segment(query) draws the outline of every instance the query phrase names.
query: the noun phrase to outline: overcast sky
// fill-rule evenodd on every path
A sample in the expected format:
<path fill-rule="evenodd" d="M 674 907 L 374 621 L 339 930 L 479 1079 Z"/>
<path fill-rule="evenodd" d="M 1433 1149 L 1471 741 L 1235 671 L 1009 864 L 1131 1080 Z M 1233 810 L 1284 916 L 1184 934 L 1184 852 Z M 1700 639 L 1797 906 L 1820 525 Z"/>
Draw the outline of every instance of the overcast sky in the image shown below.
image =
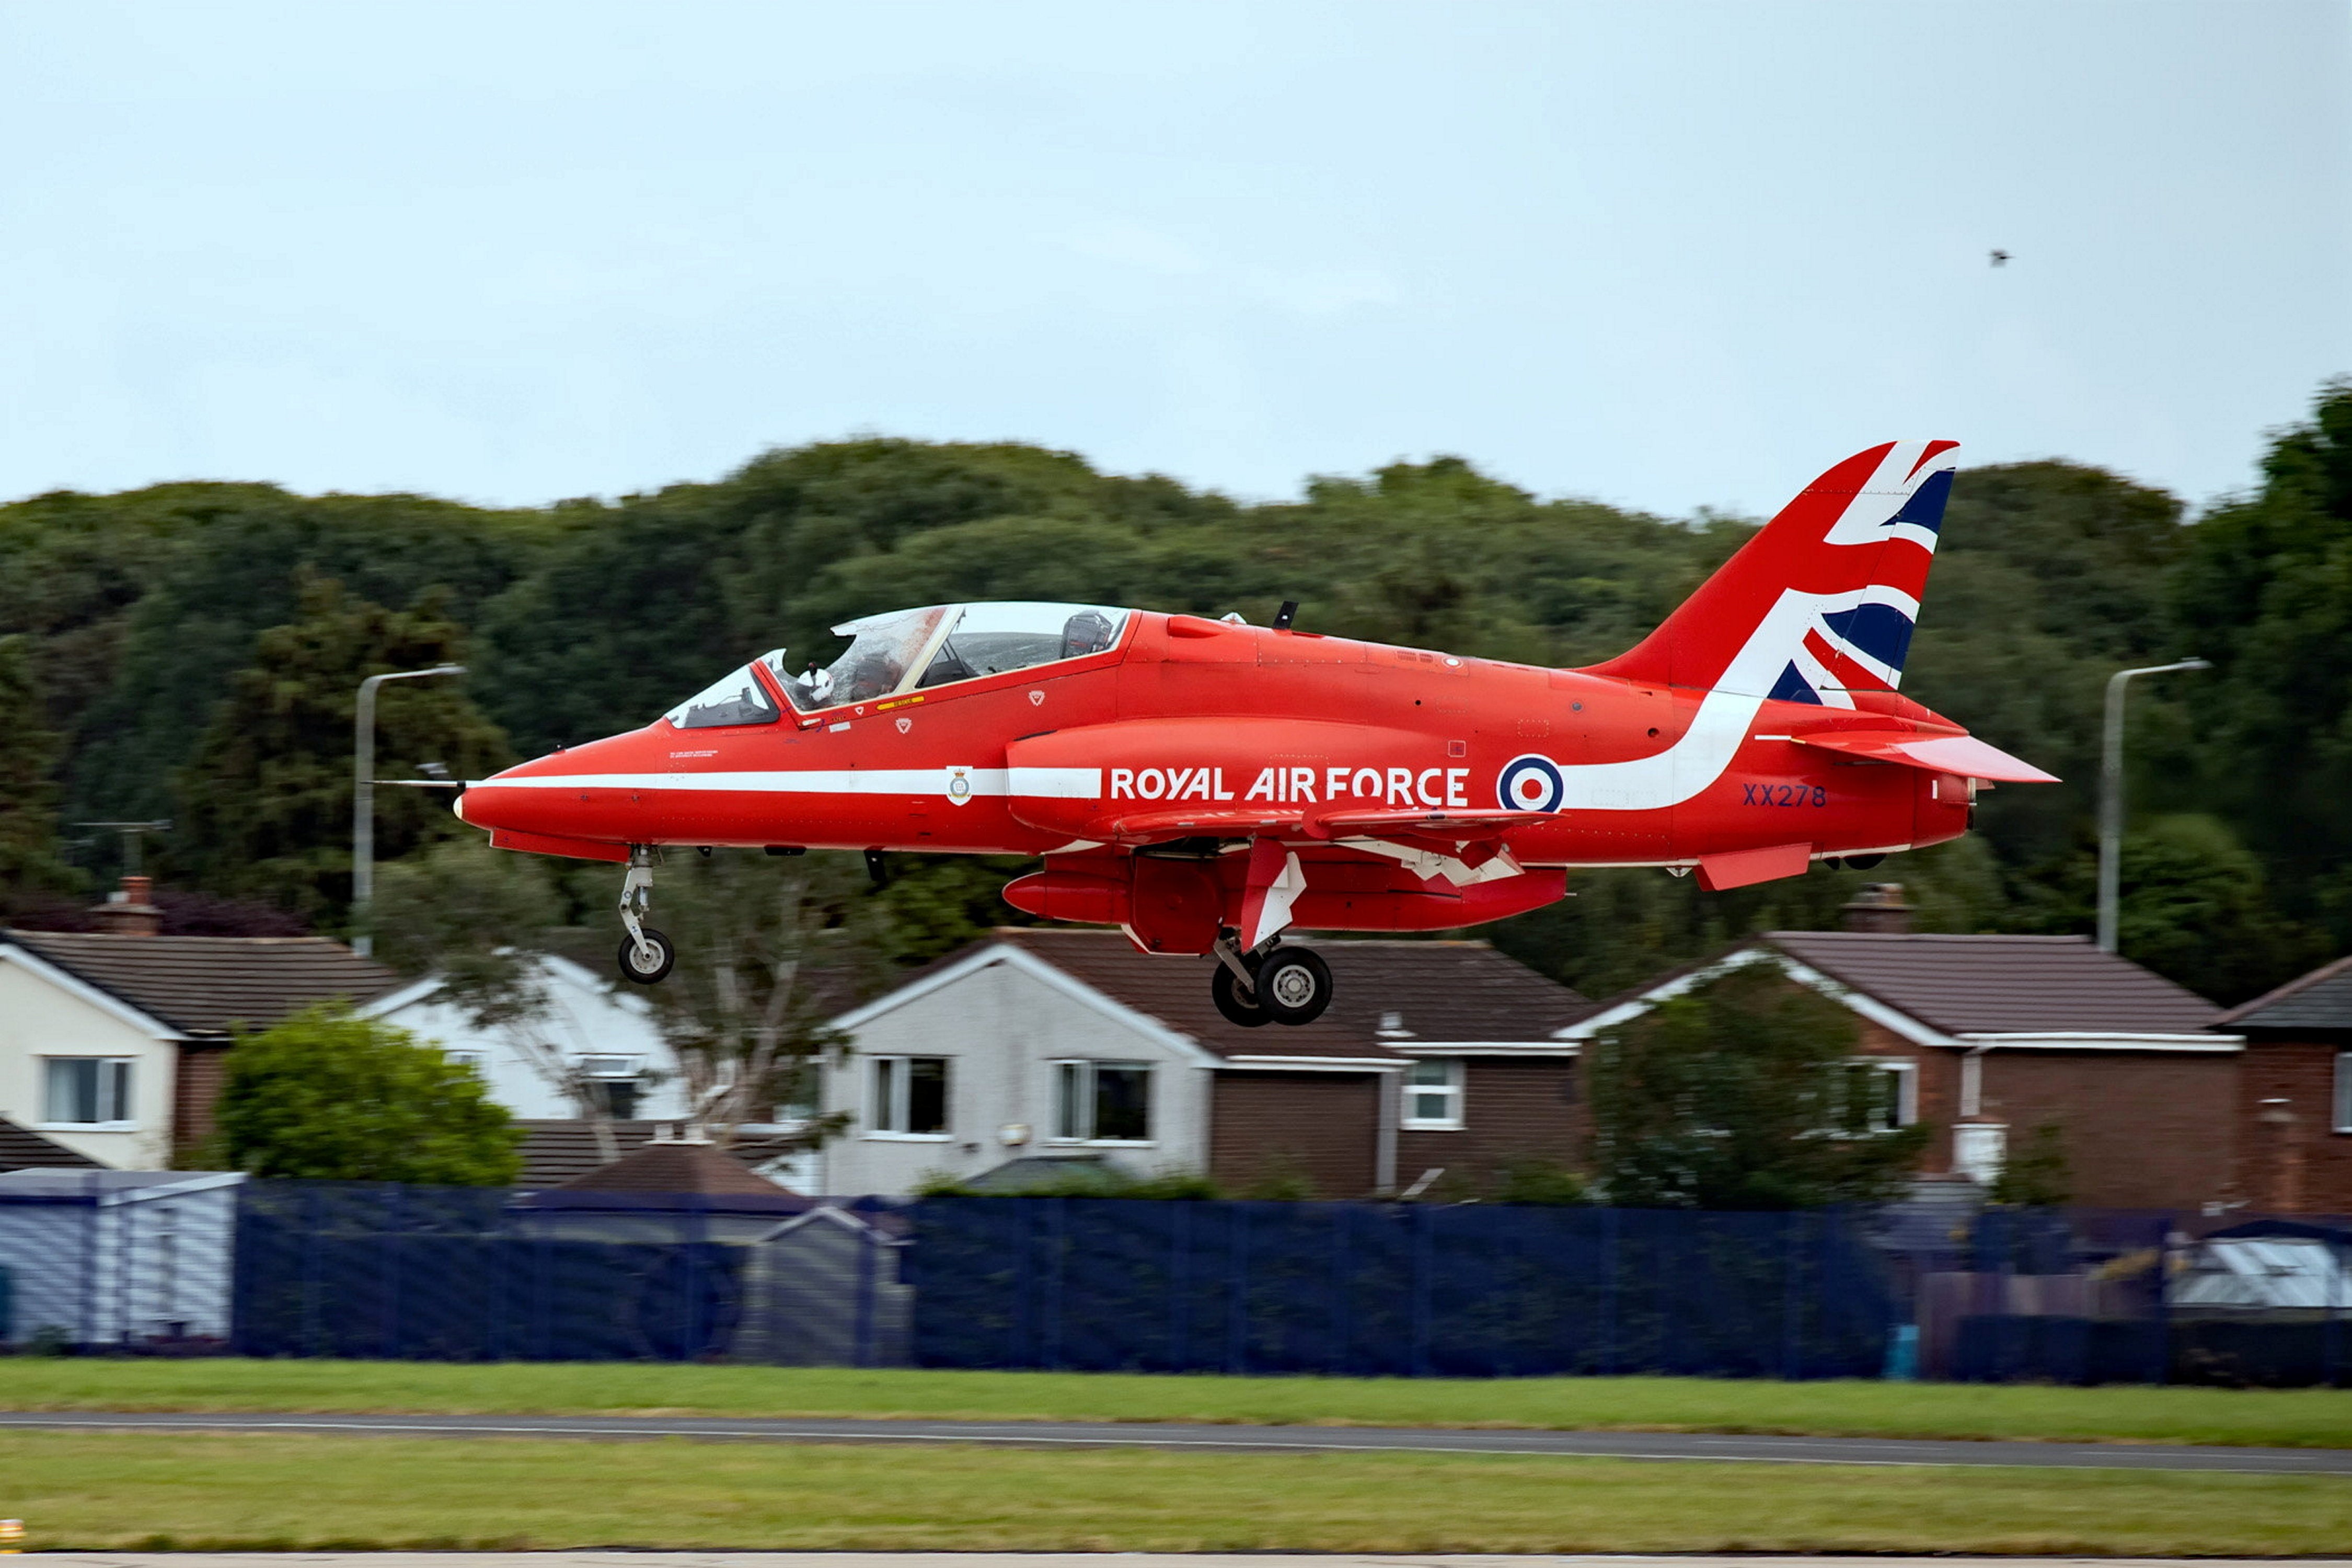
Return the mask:
<path fill-rule="evenodd" d="M 1036 442 L 1252 498 L 1295 496 L 1304 477 L 1449 451 L 1538 493 L 1590 496 L 1658 511 L 1769 510 L 1830 461 L 1882 438 L 1953 437 L 1973 462 L 2063 454 L 2202 499 L 2249 484 L 2263 429 L 2301 416 L 2324 377 L 2352 371 L 2352 6 L 2337 0 L 2202 4 L 504 4 L 0 3 L 0 497 L 190 478 L 273 479 L 299 489 L 413 489 L 512 504 L 717 477 L 762 448 L 860 432 Z"/>

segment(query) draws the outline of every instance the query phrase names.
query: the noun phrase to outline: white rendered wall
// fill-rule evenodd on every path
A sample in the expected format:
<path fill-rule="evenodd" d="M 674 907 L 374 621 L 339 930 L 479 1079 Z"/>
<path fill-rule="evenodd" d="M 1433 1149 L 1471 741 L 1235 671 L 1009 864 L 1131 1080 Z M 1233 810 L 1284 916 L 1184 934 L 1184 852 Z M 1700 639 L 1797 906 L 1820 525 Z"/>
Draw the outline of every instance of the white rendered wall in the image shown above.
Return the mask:
<path fill-rule="evenodd" d="M 852 1032 L 855 1050 L 846 1062 L 829 1061 L 824 1075 L 824 1109 L 851 1112 L 851 1126 L 823 1148 L 820 1191 L 837 1195 L 908 1193 L 932 1172 L 967 1178 L 1024 1155 L 1095 1152 L 1141 1170 L 1206 1169 L 1209 1072 L 1192 1051 L 1176 1048 L 1013 963 L 991 963 L 873 1017 Z M 1056 1090 L 1055 1062 L 1068 1059 L 1152 1063 L 1151 1142 L 1061 1143 L 1053 1139 Z M 875 1056 L 949 1057 L 949 1134 L 932 1139 L 876 1132 L 869 1105 Z M 999 1134 L 1007 1124 L 1025 1124 L 1031 1136 L 1024 1145 L 1005 1145 Z"/>
<path fill-rule="evenodd" d="M 0 949 L 0 1116 L 115 1169 L 161 1169 L 170 1164 L 173 1103 L 178 1062 L 178 1044 L 157 1038 L 17 960 L 18 949 Z M 135 1058 L 132 1079 L 133 1122 L 128 1129 L 113 1130 L 51 1126 L 44 1122 L 44 1058 L 50 1056 Z"/>
<path fill-rule="evenodd" d="M 610 992 L 600 979 L 577 964 L 553 958 L 541 960 L 551 1002 L 546 1016 L 530 1026 L 539 1037 L 557 1046 L 565 1058 L 605 1054 L 639 1056 L 667 1080 L 641 1089 L 635 1116 L 646 1120 L 681 1120 L 687 1109 L 683 1088 L 676 1077 L 673 1060 L 643 998 Z M 475 1029 L 460 1008 L 433 994 L 390 1008 L 366 1010 L 445 1049 L 482 1052 L 481 1068 L 491 1099 L 520 1120 L 577 1119 L 582 1110 L 536 1068 L 505 1031 Z"/>

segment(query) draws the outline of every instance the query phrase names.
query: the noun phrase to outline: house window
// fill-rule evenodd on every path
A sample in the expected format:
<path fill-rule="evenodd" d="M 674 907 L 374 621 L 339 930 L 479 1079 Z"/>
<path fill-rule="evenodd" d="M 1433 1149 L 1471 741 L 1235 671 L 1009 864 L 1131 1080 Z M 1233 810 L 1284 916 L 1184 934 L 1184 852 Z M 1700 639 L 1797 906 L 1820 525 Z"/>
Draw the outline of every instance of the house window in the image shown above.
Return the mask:
<path fill-rule="evenodd" d="M 879 1057 L 872 1060 L 872 1097 L 869 1102 L 869 1131 L 879 1135 L 940 1137 L 948 1133 L 949 1058 L 931 1057 Z"/>
<path fill-rule="evenodd" d="M 577 1066 L 585 1097 L 597 1112 L 617 1121 L 635 1119 L 642 1092 L 641 1077 L 644 1058 L 636 1055 L 595 1054 L 578 1057 Z"/>
<path fill-rule="evenodd" d="M 45 1072 L 45 1122 L 58 1127 L 129 1127 L 133 1121 L 131 1090 L 133 1060 L 128 1058 L 57 1058 L 47 1059 Z"/>
<path fill-rule="evenodd" d="M 1062 1140 L 1134 1142 L 1150 1142 L 1151 1069 L 1147 1064 L 1075 1061 L 1056 1064 L 1055 1136 Z"/>
<path fill-rule="evenodd" d="M 2340 1133 L 2352 1132 L 2352 1051 L 2337 1053 L 2335 1061 L 2333 1131 Z"/>
<path fill-rule="evenodd" d="M 1916 1119 L 1914 1062 L 1864 1058 L 1842 1064 L 1831 1100 L 1838 1131 L 1853 1135 L 1887 1131 L 1909 1125 Z"/>
<path fill-rule="evenodd" d="M 1462 1128 L 1463 1064 L 1459 1058 L 1432 1058 L 1414 1061 L 1404 1073 L 1402 1126 L 1408 1130 L 1458 1130 Z"/>

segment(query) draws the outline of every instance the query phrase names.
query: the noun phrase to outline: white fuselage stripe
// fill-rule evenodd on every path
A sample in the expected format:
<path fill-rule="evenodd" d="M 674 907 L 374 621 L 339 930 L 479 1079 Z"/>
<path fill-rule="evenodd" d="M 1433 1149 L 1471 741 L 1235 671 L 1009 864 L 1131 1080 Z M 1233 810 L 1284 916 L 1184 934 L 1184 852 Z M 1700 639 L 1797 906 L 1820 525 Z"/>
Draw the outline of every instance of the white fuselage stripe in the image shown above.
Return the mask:
<path fill-rule="evenodd" d="M 971 795 L 1094 800 L 1101 795 L 1101 769 L 1016 767 L 1013 768 L 791 770 L 677 773 L 631 773 L 496 777 L 473 785 L 476 790 L 503 788 L 708 792 L 869 795 L 947 794 L 950 779 L 960 773 L 969 784 Z"/>

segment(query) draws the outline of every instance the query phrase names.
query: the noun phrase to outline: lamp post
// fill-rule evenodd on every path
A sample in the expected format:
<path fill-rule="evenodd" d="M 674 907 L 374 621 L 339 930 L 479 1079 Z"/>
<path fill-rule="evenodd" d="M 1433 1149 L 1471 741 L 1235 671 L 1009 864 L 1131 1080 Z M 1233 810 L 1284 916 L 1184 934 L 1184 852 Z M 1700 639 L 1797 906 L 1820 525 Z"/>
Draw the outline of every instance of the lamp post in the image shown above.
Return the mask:
<path fill-rule="evenodd" d="M 366 929 L 373 891 L 373 811 L 376 698 L 378 687 L 385 681 L 465 674 L 465 666 L 444 664 L 431 668 L 380 674 L 364 679 L 358 689 L 354 734 L 352 847 L 352 949 L 362 956 L 372 956 L 373 936 Z"/>
<path fill-rule="evenodd" d="M 2126 681 L 2139 676 L 2211 668 L 2210 661 L 2192 657 L 2166 665 L 2123 669 L 2113 675 L 2105 685 L 2100 807 L 2100 840 L 2097 900 L 2097 944 L 2104 952 L 2116 952 L 2120 868 L 2119 858 L 2124 816 L 2123 752 Z"/>

